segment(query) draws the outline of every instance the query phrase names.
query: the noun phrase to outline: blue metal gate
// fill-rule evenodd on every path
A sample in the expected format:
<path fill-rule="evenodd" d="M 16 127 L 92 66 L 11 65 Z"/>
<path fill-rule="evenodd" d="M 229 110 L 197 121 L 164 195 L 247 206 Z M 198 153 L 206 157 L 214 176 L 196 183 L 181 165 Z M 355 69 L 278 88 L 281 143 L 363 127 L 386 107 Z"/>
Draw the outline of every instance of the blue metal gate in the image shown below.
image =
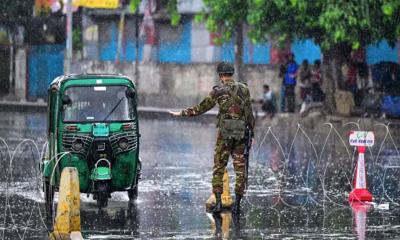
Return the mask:
<path fill-rule="evenodd" d="M 29 55 L 29 63 L 28 98 L 30 100 L 35 100 L 39 98 L 46 100 L 47 98 L 47 89 L 52 80 L 56 77 L 63 74 L 64 70 L 64 53 L 65 45 L 36 45 L 31 47 Z"/>

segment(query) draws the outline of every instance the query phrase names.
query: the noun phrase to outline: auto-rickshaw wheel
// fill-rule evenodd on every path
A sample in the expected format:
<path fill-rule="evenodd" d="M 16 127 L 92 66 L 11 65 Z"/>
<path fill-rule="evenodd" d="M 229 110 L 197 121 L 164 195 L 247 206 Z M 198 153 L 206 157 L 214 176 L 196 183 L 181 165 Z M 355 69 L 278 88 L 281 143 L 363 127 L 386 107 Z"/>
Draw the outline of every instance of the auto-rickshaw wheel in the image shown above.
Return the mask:
<path fill-rule="evenodd" d="M 138 166 L 134 183 L 131 188 L 127 191 L 128 193 L 129 201 L 130 203 L 134 203 L 137 199 L 138 195 L 138 185 L 141 173 L 141 167 L 142 169 L 141 160 L 139 157 Z"/>
<path fill-rule="evenodd" d="M 138 185 L 136 184 L 133 188 L 128 190 L 127 192 L 128 192 L 129 201 L 132 203 L 137 199 L 138 195 Z"/>
<path fill-rule="evenodd" d="M 99 208 L 103 208 L 107 206 L 108 205 L 109 187 L 108 182 L 104 181 L 98 181 L 96 185 L 97 185 L 96 191 L 97 197 L 97 204 Z"/>
<path fill-rule="evenodd" d="M 138 174 L 136 174 L 136 176 L 135 183 L 133 187 L 127 191 L 128 193 L 129 201 L 130 203 L 134 203 L 136 200 L 138 196 L 138 182 L 139 182 L 138 178 Z"/>
<path fill-rule="evenodd" d="M 50 217 L 53 213 L 53 208 L 54 192 L 54 187 L 50 184 L 50 180 L 47 178 L 45 178 L 43 182 L 43 189 L 44 193 L 45 203 L 46 214 Z"/>

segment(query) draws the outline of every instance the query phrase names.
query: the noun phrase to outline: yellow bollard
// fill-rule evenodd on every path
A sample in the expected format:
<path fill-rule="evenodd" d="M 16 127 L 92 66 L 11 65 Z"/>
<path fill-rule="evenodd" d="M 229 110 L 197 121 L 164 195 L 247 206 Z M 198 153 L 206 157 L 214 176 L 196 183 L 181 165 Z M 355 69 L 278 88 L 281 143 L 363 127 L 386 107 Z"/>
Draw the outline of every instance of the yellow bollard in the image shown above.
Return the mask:
<path fill-rule="evenodd" d="M 232 217 L 232 213 L 230 212 L 223 212 L 225 213 L 221 213 L 222 221 L 222 227 L 223 239 L 229 239 L 229 234 L 231 223 Z"/>
<path fill-rule="evenodd" d="M 233 204 L 233 201 L 230 194 L 229 180 L 229 176 L 226 167 L 225 170 L 223 178 L 223 192 L 221 198 L 223 208 L 231 208 Z M 214 207 L 216 202 L 215 195 L 212 193 L 206 203 L 206 209 L 210 210 Z"/>
<path fill-rule="evenodd" d="M 223 212 L 218 216 L 219 215 L 216 216 L 209 213 L 206 214 L 209 218 L 211 222 L 211 226 L 212 232 L 214 235 L 218 235 L 217 237 L 224 239 L 229 239 L 230 233 L 230 228 L 232 220 L 232 213 L 229 211 L 225 211 L 227 212 Z M 215 219 L 219 217 L 221 219 Z"/>
<path fill-rule="evenodd" d="M 59 240 L 79 240 L 83 239 L 83 238 L 80 232 L 80 194 L 78 172 L 76 168 L 72 167 L 67 167 L 63 169 L 61 176 L 59 192 L 59 198 L 57 208 L 57 213 L 54 225 L 54 231 L 49 235 L 50 239 Z"/>

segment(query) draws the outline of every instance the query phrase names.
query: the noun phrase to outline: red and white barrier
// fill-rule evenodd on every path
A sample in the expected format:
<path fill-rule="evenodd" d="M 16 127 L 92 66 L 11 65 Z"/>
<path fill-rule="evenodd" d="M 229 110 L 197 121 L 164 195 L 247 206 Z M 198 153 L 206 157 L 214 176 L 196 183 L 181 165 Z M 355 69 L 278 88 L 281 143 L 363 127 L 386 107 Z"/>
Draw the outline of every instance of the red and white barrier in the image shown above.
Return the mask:
<path fill-rule="evenodd" d="M 354 131 L 350 133 L 349 142 L 351 146 L 357 146 L 358 156 L 355 174 L 353 184 L 354 184 L 354 188 L 350 194 L 348 198 L 349 202 L 357 201 L 361 201 L 361 202 L 365 201 L 372 202 L 372 195 L 367 188 L 366 170 L 365 163 L 365 155 L 366 147 L 370 147 L 374 145 L 374 136 L 373 132 Z"/>

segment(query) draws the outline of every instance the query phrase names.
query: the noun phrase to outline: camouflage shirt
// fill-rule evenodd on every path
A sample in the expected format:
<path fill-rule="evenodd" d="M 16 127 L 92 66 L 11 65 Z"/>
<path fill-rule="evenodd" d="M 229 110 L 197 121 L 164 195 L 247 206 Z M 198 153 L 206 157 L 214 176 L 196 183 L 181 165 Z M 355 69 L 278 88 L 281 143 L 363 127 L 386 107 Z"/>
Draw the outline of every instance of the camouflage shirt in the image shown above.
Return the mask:
<path fill-rule="evenodd" d="M 252 110 L 250 97 L 250 93 L 248 88 L 245 84 L 236 82 L 232 80 L 218 86 L 213 87 L 213 89 L 207 97 L 202 101 L 198 104 L 192 107 L 185 109 L 181 112 L 182 116 L 197 116 L 206 112 L 211 109 L 217 104 L 219 105 L 218 122 L 217 127 L 220 127 L 221 120 L 228 119 L 237 119 L 244 120 L 249 126 L 252 131 L 254 127 L 255 121 Z"/>

